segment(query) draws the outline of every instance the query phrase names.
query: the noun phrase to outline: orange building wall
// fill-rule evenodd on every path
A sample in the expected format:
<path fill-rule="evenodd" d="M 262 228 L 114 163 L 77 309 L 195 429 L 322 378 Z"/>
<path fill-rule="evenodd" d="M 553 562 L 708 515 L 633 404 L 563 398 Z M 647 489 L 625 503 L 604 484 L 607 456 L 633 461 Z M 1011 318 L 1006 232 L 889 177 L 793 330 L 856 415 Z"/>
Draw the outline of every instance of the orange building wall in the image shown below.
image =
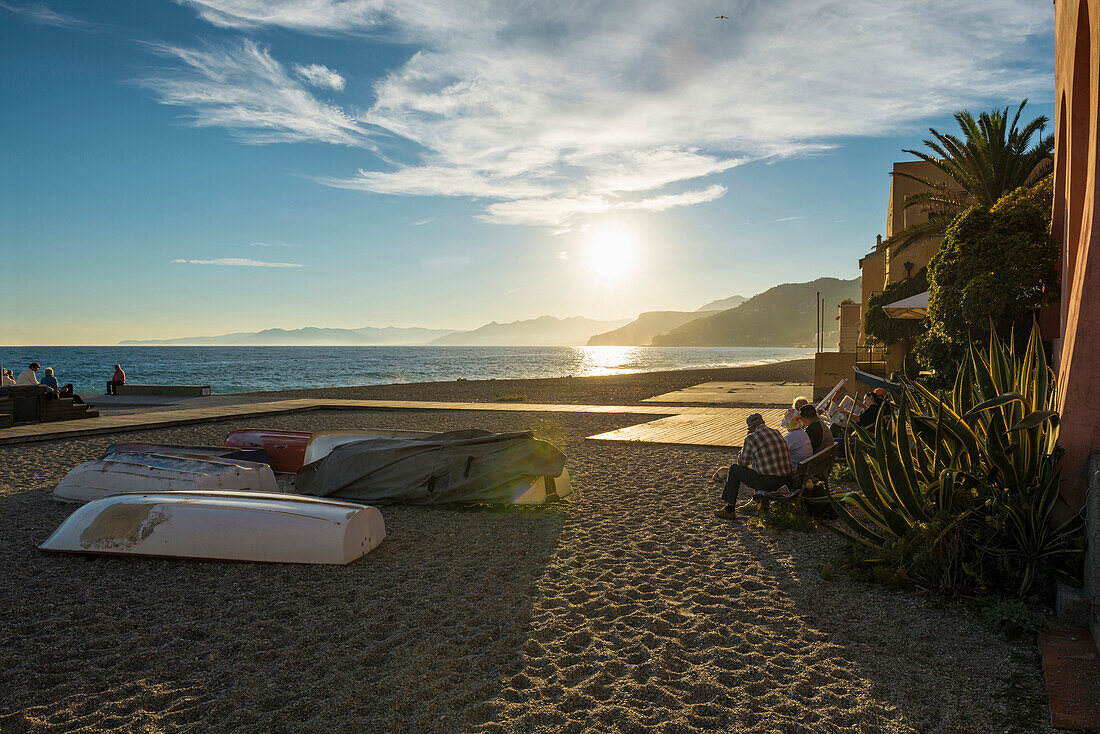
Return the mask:
<path fill-rule="evenodd" d="M 1059 394 L 1062 416 L 1059 442 L 1068 451 L 1063 463 L 1063 497 L 1072 508 L 1079 508 L 1084 504 L 1086 460 L 1091 452 L 1100 451 L 1100 269 L 1100 226 L 1094 226 L 1097 204 L 1096 175 L 1098 131 L 1098 79 L 1100 67 L 1100 0 L 1058 0 L 1056 4 L 1056 186 L 1053 217 L 1053 234 L 1062 244 L 1061 332 L 1058 347 Z"/>

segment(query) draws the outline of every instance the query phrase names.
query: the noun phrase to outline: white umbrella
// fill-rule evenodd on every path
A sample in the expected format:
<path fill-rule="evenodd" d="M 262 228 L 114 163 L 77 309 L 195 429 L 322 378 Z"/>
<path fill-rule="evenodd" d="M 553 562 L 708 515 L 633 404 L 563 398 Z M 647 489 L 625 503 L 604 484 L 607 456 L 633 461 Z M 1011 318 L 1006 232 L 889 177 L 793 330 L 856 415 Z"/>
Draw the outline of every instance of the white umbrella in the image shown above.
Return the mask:
<path fill-rule="evenodd" d="M 929 303 L 929 293 L 928 291 L 882 306 L 883 311 L 891 318 L 900 319 L 922 319 L 926 317 Z"/>

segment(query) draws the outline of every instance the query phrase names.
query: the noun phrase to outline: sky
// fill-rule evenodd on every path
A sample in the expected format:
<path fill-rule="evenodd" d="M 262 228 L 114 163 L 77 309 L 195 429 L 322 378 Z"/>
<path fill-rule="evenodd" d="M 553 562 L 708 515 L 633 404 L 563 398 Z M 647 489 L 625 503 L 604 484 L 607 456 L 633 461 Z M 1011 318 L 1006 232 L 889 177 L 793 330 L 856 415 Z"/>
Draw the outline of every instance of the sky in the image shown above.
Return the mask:
<path fill-rule="evenodd" d="M 825 276 L 851 278 L 885 224 L 890 165 L 920 145 L 929 128 L 953 130 L 952 112 L 1030 103 L 1024 116 L 1053 115 L 1053 5 L 1032 0 L 638 0 L 627 2 L 440 0 L 106 0 L 97 3 L 0 1 L 0 345 L 91 345 L 274 328 L 400 326 L 462 329 L 547 315 L 619 320 L 650 310 L 695 310 L 707 301 Z"/>

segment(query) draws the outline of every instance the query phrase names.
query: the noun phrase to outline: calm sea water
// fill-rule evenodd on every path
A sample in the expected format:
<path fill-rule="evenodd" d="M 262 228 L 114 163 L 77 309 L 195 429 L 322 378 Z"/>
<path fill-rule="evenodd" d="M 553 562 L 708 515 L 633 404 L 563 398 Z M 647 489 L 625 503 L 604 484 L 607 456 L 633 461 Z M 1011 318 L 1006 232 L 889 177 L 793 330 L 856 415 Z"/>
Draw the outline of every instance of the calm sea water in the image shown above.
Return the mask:
<path fill-rule="evenodd" d="M 32 360 L 53 368 L 61 384 L 73 383 L 77 391 L 103 392 L 117 362 L 122 365 L 130 382 L 141 384 L 209 384 L 215 394 L 305 388 L 452 380 L 456 379 L 529 378 L 606 375 L 678 369 L 750 365 L 812 356 L 813 349 L 799 348 L 566 347 L 179 347 L 0 347 L 0 365 L 19 374 Z"/>

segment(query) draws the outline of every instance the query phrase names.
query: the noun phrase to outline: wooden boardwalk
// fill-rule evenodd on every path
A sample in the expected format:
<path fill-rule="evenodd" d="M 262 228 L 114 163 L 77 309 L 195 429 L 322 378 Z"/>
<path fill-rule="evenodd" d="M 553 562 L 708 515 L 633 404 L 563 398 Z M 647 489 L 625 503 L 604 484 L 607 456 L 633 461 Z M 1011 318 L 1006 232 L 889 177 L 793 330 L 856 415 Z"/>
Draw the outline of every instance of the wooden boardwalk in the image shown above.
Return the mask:
<path fill-rule="evenodd" d="M 723 409 L 705 414 L 681 414 L 588 437 L 591 440 L 740 448 L 747 434 L 746 417 L 755 412 L 761 413 L 769 426 L 777 427 L 785 409 L 742 409 Z"/>
<path fill-rule="evenodd" d="M 790 406 L 798 396 L 812 396 L 814 386 L 803 383 L 744 381 L 704 382 L 703 383 L 672 392 L 644 399 L 645 403 L 705 403 L 721 405 L 759 405 Z"/>
<path fill-rule="evenodd" d="M 588 437 L 594 440 L 643 442 L 706 446 L 739 447 L 745 435 L 745 419 L 754 409 L 693 406 L 624 405 L 593 405 L 331 399 L 301 399 L 246 403 L 198 408 L 139 412 L 120 415 L 18 426 L 0 430 L 0 445 L 26 443 L 83 436 L 101 435 L 184 425 L 265 417 L 274 415 L 321 410 L 418 410 L 575 413 L 662 416 L 660 420 Z M 760 410 L 769 424 L 776 426 L 783 411 L 779 409 Z"/>

